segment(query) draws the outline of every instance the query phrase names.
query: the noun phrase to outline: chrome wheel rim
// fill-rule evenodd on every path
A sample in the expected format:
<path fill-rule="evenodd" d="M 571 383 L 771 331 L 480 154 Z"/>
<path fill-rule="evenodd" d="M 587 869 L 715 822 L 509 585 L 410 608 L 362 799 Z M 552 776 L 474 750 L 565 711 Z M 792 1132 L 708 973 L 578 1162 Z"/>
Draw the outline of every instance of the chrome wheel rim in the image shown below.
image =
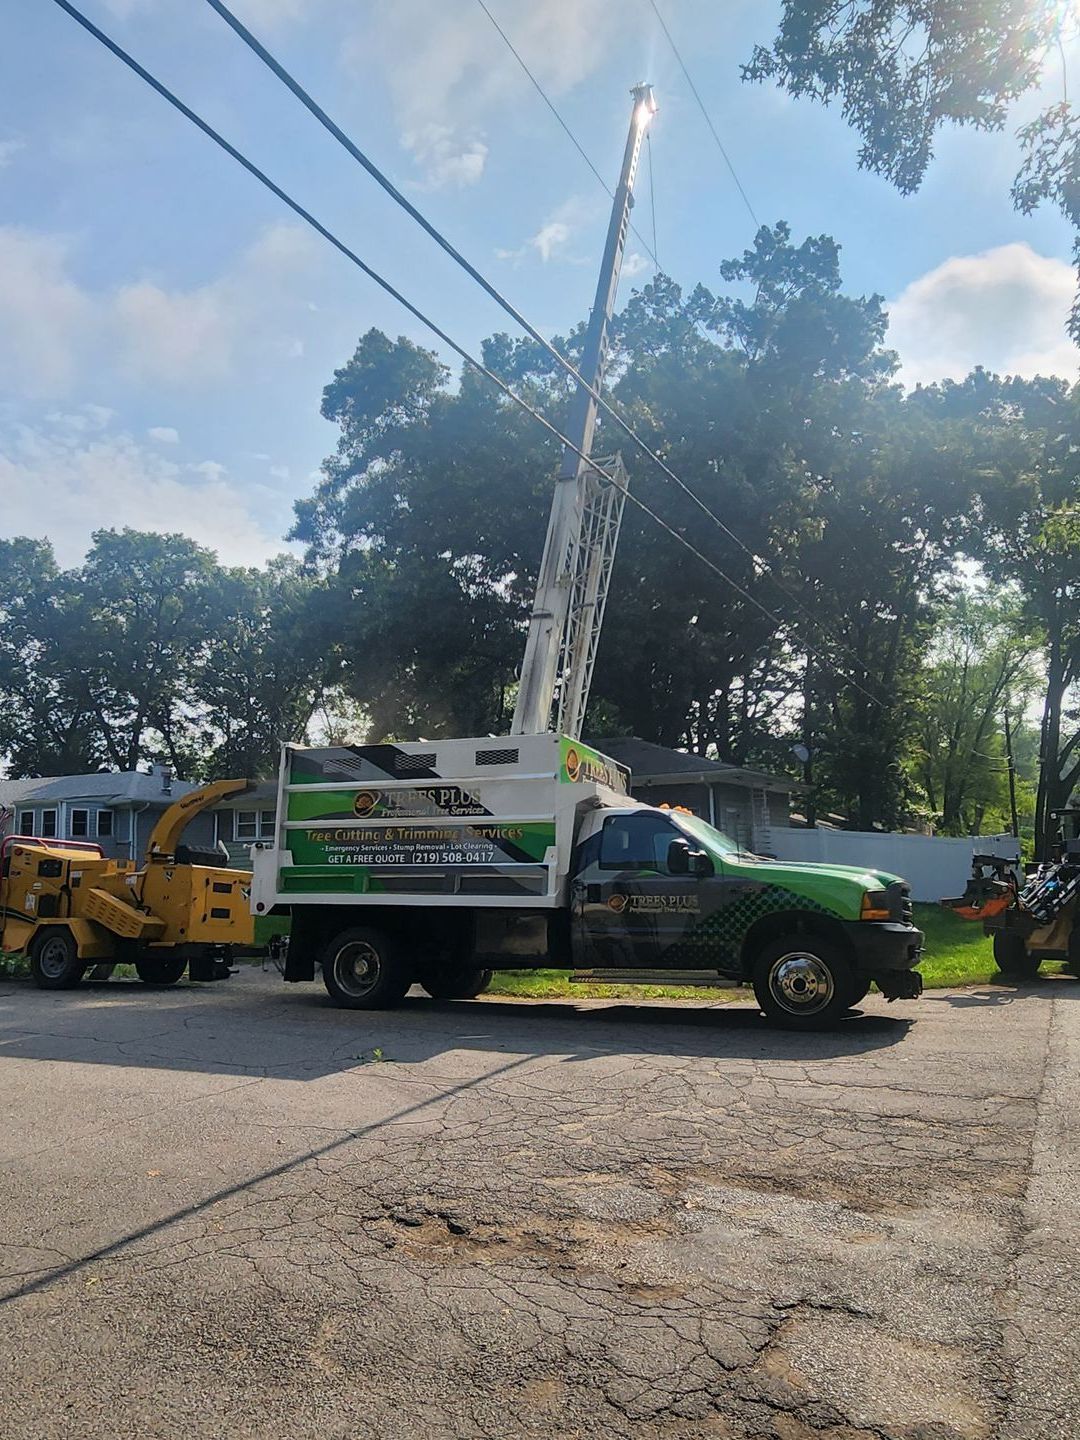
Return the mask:
<path fill-rule="evenodd" d="M 367 941 L 354 941 L 340 948 L 334 959 L 334 976 L 342 991 L 352 998 L 364 998 L 375 988 L 381 975 L 382 963 L 377 949 Z"/>
<path fill-rule="evenodd" d="M 69 967 L 70 959 L 68 947 L 64 939 L 59 936 L 44 941 L 39 952 L 38 962 L 41 973 L 49 979 L 61 979 Z"/>
<path fill-rule="evenodd" d="M 806 952 L 792 952 L 776 959 L 769 973 L 769 991 L 777 1005 L 791 1015 L 815 1014 L 827 1007 L 835 993 L 835 983 L 830 970 L 818 957 Z"/>

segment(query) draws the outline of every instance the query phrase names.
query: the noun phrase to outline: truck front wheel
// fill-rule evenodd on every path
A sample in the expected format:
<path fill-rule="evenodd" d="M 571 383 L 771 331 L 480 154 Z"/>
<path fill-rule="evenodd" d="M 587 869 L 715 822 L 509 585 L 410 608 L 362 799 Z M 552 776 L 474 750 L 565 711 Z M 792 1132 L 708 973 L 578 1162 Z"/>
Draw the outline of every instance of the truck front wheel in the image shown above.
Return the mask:
<path fill-rule="evenodd" d="M 76 941 L 68 929 L 56 927 L 47 929 L 34 940 L 30 953 L 32 978 L 39 989 L 56 990 L 73 988 L 82 980 L 86 967 L 79 959 Z"/>
<path fill-rule="evenodd" d="M 355 928 L 340 932 L 327 944 L 322 957 L 322 970 L 325 987 L 335 1003 L 346 1008 L 365 1009 L 385 1008 L 399 1003 L 410 988 L 412 977 L 397 953 L 391 937 L 375 929 Z"/>
<path fill-rule="evenodd" d="M 758 1004 L 770 1021 L 786 1028 L 805 1030 L 823 1028 L 835 1023 L 852 1003 L 850 998 L 855 991 L 855 978 L 848 959 L 837 946 L 816 936 L 791 933 L 766 944 L 758 954 L 753 965 L 753 985 Z"/>

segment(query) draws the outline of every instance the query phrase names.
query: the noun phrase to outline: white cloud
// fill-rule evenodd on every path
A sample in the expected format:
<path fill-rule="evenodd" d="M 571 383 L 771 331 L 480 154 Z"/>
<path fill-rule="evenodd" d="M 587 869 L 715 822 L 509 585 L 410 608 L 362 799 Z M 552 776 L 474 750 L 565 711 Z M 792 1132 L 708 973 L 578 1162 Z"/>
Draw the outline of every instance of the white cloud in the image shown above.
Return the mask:
<path fill-rule="evenodd" d="M 23 393 L 40 394 L 62 389 L 72 376 L 78 351 L 88 338 L 93 320 L 94 305 L 67 274 L 68 246 L 61 237 L 44 235 L 12 227 L 0 227 L 0 386 Z"/>
<path fill-rule="evenodd" d="M 83 557 L 93 530 L 106 526 L 181 532 L 216 551 L 225 564 L 259 564 L 287 547 L 265 531 L 235 486 L 227 482 L 223 468 L 209 461 L 198 467 L 183 467 L 165 459 L 124 432 L 86 434 L 82 411 L 71 415 L 54 415 L 38 426 L 22 425 L 0 431 L 0 493 L 4 495 L 3 530 L 8 535 L 19 534 L 51 539 L 61 564 L 72 565 Z M 88 416 L 90 427 L 96 429 L 96 417 Z M 48 507 L 41 505 L 44 494 L 49 495 Z"/>
<path fill-rule="evenodd" d="M 426 188 L 433 189 L 448 185 L 462 186 L 474 184 L 481 178 L 487 154 L 487 145 L 478 138 L 460 138 L 451 127 L 432 121 L 402 137 L 402 143 L 411 150 L 424 171 Z"/>
<path fill-rule="evenodd" d="M 296 358 L 303 354 L 303 339 L 293 332 L 310 314 L 296 282 L 310 278 L 318 253 L 317 242 L 298 224 L 271 224 L 219 277 L 189 289 L 170 289 L 147 277 L 110 290 L 92 291 L 79 285 L 71 273 L 71 247 L 62 237 L 0 226 L 0 385 L 19 394 L 63 393 L 80 367 L 92 367 L 95 376 L 145 384 L 206 386 L 227 377 L 242 362 L 263 362 L 267 357 Z"/>
<path fill-rule="evenodd" d="M 562 249 L 570 237 L 571 231 L 569 225 L 563 221 L 550 221 L 542 226 L 529 242 L 538 252 L 543 262 L 548 262 L 556 252 Z"/>
<path fill-rule="evenodd" d="M 584 200 L 579 197 L 571 197 L 560 205 L 544 222 L 536 233 L 517 249 L 495 249 L 496 258 L 518 264 L 534 252 L 545 264 L 554 259 L 566 260 L 576 265 L 582 261 L 567 253 L 568 242 L 588 223 L 596 218 L 602 209 L 591 200 Z"/>
<path fill-rule="evenodd" d="M 25 148 L 25 143 L 22 139 L 13 138 L 0 141 L 0 169 L 4 168 L 10 164 L 15 155 Z"/>
<path fill-rule="evenodd" d="M 179 433 L 174 427 L 162 426 L 153 426 L 146 431 L 149 438 L 163 444 L 177 444 L 179 440 Z"/>
<path fill-rule="evenodd" d="M 412 152 L 428 186 L 474 184 L 482 177 L 488 150 L 486 127 L 496 106 L 520 102 L 524 80 L 516 61 L 478 6 L 453 4 L 445 0 L 393 0 L 392 4 L 370 7 L 344 45 L 343 61 L 358 77 L 369 77 L 374 61 L 386 77 L 404 146 Z M 611 39 L 621 21 L 621 11 L 607 0 L 530 0 L 530 4 L 511 7 L 501 19 L 509 37 L 549 94 L 558 98 L 593 73 L 609 52 Z"/>
<path fill-rule="evenodd" d="M 888 343 L 898 351 L 902 362 L 900 377 L 908 386 L 946 378 L 961 379 L 977 364 L 999 373 L 1026 376 L 1057 374 L 1074 381 L 1080 361 L 1080 353 L 1064 331 L 1076 284 L 1074 269 L 1062 260 L 1040 255 L 1025 243 L 1011 243 L 974 255 L 952 257 L 911 283 L 888 307 L 890 319 Z"/>
<path fill-rule="evenodd" d="M 633 279 L 649 268 L 650 262 L 646 257 L 638 252 L 634 251 L 625 255 L 622 266 L 621 272 L 622 278 Z"/>

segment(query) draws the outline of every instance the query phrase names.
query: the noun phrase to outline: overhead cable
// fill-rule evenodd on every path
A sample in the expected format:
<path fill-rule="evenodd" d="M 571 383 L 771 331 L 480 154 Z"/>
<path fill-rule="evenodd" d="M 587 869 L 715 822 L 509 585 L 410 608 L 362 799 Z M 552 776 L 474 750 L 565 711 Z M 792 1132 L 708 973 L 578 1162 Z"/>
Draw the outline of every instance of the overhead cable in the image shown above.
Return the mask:
<path fill-rule="evenodd" d="M 674 527 L 575 444 L 546 417 L 515 392 L 506 381 L 472 355 L 289 194 L 80 11 L 68 0 L 53 1 L 134 73 L 364 273 L 474 370 L 496 386 L 510 401 L 545 428 L 557 440 L 697 558 L 745 600 L 783 631 L 791 633 L 805 653 L 813 653 L 841 678 L 879 707 L 882 702 L 838 666 L 831 656 L 814 651 L 792 622 L 777 615 L 697 548 Z"/>
<path fill-rule="evenodd" d="M 723 143 L 698 90 L 691 77 L 687 67 L 655 0 L 648 0 L 681 69 L 688 85 L 725 163 L 747 210 L 756 227 L 760 227 L 760 223 L 727 150 Z"/>
<path fill-rule="evenodd" d="M 343 147 L 410 216 L 557 364 L 582 389 L 592 398 L 599 408 L 667 478 L 681 490 L 750 560 L 757 573 L 768 577 L 785 599 L 801 610 L 811 624 L 818 624 L 797 596 L 787 589 L 773 573 L 770 566 L 749 547 L 633 428 L 593 384 L 584 378 L 570 361 L 557 350 L 528 320 L 389 179 L 338 125 L 304 88 L 221 0 L 205 0 L 256 55 Z M 851 656 L 870 679 L 870 673 L 861 660 L 849 650 Z"/>
<path fill-rule="evenodd" d="M 495 17 L 484 0 L 476 1 L 492 25 L 582 159 L 610 199 L 614 200 L 614 192 L 574 134 L 563 116 L 543 88 L 537 78 Z M 652 248 L 637 228 L 631 223 L 630 227 L 640 243 L 650 256 L 658 271 L 660 267 L 655 251 L 655 234 Z"/>

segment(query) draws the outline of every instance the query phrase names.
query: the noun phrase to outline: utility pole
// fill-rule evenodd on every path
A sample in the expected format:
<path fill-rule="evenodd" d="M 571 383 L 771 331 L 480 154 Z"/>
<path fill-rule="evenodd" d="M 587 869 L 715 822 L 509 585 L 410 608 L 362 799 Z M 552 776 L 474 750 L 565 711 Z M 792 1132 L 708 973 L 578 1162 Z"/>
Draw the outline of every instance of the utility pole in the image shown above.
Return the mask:
<path fill-rule="evenodd" d="M 1007 704 L 1004 710 L 1004 734 L 1006 754 L 1011 813 L 1012 834 L 1014 838 L 1019 838 L 1020 833 L 1018 819 L 1016 792 L 1016 777 L 1009 712 Z"/>
<path fill-rule="evenodd" d="M 560 719 L 567 718 L 571 735 L 582 716 L 587 698 L 599 618 L 607 589 L 602 569 L 613 557 L 621 504 L 614 510 L 614 530 L 589 542 L 587 507 L 588 480 L 596 473 L 567 446 L 558 473 L 522 667 L 512 729 L 514 735 L 547 732 L 562 658 L 562 686 L 572 679 L 575 697 L 561 696 Z M 651 86 L 643 83 L 632 88 L 633 109 L 618 186 L 615 193 L 602 264 L 578 373 L 599 393 L 605 368 L 608 327 L 613 311 L 633 200 L 633 188 L 644 132 L 657 109 Z M 567 435 L 583 454 L 590 456 L 598 404 L 584 387 L 578 387 Z M 590 609 L 591 621 L 575 625 L 579 654 L 567 654 L 564 639 L 572 621 L 571 600 L 575 590 Z M 598 579 L 596 584 L 584 572 L 591 569 Z"/>

